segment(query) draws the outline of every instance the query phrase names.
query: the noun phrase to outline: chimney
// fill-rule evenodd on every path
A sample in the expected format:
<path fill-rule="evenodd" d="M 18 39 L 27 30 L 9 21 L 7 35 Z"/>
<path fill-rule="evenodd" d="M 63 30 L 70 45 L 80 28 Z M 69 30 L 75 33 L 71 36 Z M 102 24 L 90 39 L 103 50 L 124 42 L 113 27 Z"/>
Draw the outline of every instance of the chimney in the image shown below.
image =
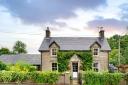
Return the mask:
<path fill-rule="evenodd" d="M 49 29 L 49 27 L 47 27 L 46 32 L 46 38 L 49 38 L 51 33 Z"/>
<path fill-rule="evenodd" d="M 100 29 L 99 33 L 99 37 L 102 41 L 104 38 L 104 31 L 103 27 L 99 27 Z"/>

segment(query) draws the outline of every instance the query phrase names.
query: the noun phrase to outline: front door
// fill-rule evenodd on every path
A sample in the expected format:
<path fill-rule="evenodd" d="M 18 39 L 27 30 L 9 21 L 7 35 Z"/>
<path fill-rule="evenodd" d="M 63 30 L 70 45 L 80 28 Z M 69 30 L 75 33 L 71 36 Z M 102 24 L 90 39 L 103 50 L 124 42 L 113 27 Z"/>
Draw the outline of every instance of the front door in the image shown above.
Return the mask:
<path fill-rule="evenodd" d="M 77 78 L 78 76 L 78 62 L 73 62 L 72 65 L 73 74 L 73 78 Z"/>

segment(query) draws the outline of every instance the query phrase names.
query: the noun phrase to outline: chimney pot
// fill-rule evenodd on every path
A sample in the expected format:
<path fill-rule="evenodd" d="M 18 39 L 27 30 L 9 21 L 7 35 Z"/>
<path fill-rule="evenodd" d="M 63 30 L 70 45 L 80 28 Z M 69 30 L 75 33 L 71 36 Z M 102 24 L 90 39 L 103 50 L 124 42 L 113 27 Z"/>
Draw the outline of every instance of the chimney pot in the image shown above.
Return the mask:
<path fill-rule="evenodd" d="M 49 38 L 51 33 L 49 29 L 49 27 L 47 27 L 46 32 L 46 38 Z"/>
<path fill-rule="evenodd" d="M 103 27 L 100 27 L 99 36 L 99 37 L 102 41 L 104 38 L 104 31 Z"/>

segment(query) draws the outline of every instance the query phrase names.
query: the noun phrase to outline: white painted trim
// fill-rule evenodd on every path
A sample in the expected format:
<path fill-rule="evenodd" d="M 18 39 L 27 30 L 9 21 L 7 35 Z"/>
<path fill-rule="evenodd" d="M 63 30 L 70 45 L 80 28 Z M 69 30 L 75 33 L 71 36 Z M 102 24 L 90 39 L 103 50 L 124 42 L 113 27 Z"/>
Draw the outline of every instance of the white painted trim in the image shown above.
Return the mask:
<path fill-rule="evenodd" d="M 78 72 L 73 72 L 73 78 L 78 78 Z"/>
<path fill-rule="evenodd" d="M 79 68 L 79 62 L 77 61 L 71 61 L 72 66 L 71 64 L 72 68 L 71 66 L 72 77 L 74 78 L 78 78 Z M 73 63 L 77 63 L 77 72 L 74 72 L 73 69 Z"/>

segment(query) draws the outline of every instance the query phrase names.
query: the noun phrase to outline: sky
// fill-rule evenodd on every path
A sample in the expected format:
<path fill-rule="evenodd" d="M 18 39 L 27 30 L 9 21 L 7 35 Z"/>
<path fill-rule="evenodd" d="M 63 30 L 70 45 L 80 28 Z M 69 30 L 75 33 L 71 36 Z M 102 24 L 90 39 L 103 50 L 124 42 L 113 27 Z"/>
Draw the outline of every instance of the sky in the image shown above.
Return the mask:
<path fill-rule="evenodd" d="M 98 37 L 99 27 L 104 27 L 106 37 L 110 37 L 116 34 L 118 34 L 122 35 L 126 33 L 127 33 L 128 23 L 128 0 L 0 0 L 0 47 L 6 47 L 12 50 L 14 43 L 18 40 L 22 41 L 22 42 L 26 43 L 27 47 L 27 50 L 29 54 L 34 54 L 39 53 L 38 50 L 43 39 L 44 40 L 46 27 L 49 27 L 51 31 L 51 36 L 58 37 Z"/>

